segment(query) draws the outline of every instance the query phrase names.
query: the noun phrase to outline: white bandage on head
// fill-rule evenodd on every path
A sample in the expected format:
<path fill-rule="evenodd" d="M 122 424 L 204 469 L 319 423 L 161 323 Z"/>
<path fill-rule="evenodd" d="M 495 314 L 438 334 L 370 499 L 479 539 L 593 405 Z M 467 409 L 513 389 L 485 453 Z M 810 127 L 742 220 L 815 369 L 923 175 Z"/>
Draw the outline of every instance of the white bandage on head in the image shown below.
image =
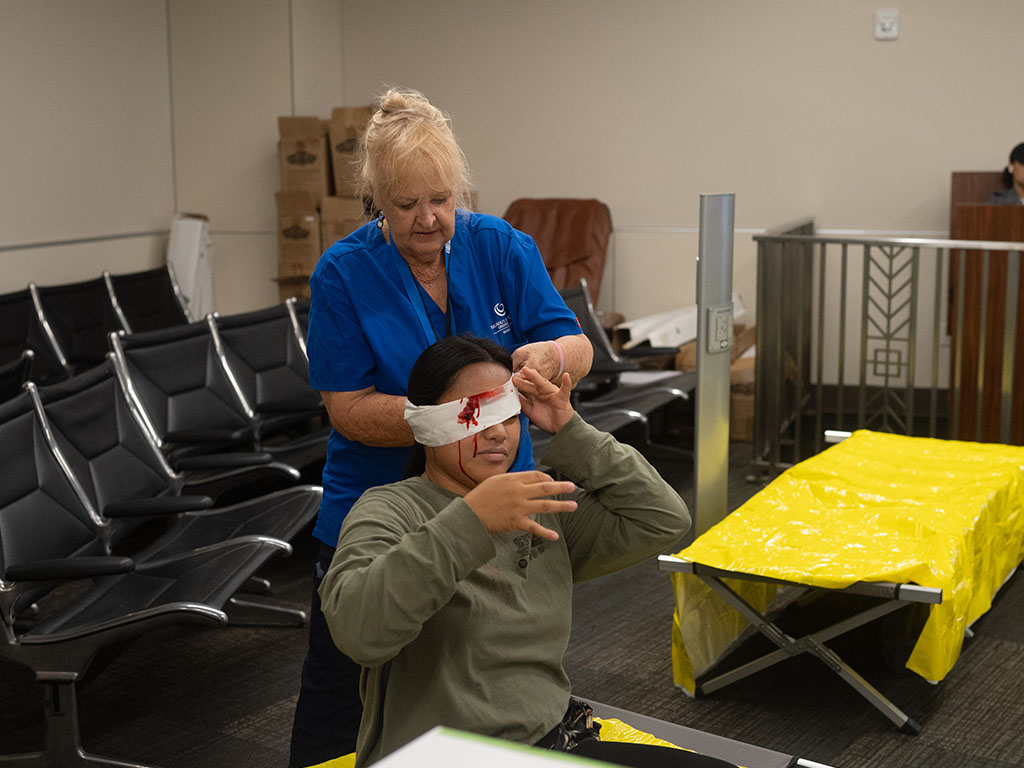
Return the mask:
<path fill-rule="evenodd" d="M 521 408 L 518 394 L 511 377 L 505 384 L 492 390 L 438 405 L 417 406 L 405 400 L 404 418 L 410 426 L 417 441 L 426 446 L 435 447 L 453 443 L 504 421 L 520 412 Z"/>

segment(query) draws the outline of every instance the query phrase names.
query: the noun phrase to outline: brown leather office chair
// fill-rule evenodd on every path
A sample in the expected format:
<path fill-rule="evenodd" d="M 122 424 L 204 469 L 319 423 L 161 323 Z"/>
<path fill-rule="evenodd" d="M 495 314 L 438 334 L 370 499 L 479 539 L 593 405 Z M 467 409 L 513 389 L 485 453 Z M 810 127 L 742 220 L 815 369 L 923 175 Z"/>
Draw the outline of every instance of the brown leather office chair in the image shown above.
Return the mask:
<path fill-rule="evenodd" d="M 610 213 L 606 204 L 594 199 L 554 198 L 521 198 L 512 202 L 503 217 L 514 227 L 532 236 L 537 244 L 555 288 L 561 291 L 579 283 L 583 277 L 589 286 L 591 301 L 597 303 L 612 227 Z"/>

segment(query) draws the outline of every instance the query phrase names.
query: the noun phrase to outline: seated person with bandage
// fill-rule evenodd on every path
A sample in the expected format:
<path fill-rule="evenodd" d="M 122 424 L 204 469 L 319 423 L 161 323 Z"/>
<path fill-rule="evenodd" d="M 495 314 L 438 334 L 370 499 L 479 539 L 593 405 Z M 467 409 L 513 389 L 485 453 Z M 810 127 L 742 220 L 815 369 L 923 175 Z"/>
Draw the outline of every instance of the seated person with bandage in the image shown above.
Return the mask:
<path fill-rule="evenodd" d="M 581 702 L 574 701 L 562 660 L 570 635 L 572 583 L 610 573 L 652 557 L 677 543 L 691 525 L 686 505 L 637 451 L 586 424 L 571 408 L 569 375 L 557 386 L 527 366 L 513 374 L 510 353 L 488 340 L 456 335 L 439 340 L 423 353 L 411 371 L 405 417 L 418 441 L 406 480 L 365 491 L 344 522 L 333 560 L 320 588 L 323 610 L 337 646 L 362 666 L 361 688 L 364 710 L 357 741 L 356 766 L 369 765 L 437 725 L 624 764 L 722 766 L 729 764 L 676 749 L 601 742 Z M 569 480 L 556 481 L 542 471 L 508 472 L 518 448 L 520 409 L 537 426 L 553 435 L 543 461 Z"/>

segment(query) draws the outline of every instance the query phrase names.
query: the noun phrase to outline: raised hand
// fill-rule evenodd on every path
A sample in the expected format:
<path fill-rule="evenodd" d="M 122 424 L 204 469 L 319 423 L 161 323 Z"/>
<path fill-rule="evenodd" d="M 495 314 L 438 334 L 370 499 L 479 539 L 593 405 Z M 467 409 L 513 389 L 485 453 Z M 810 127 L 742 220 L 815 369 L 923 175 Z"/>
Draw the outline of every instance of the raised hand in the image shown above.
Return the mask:
<path fill-rule="evenodd" d="M 513 364 L 513 370 L 518 372 L 526 366 L 539 372 L 544 378 L 549 380 L 554 378 L 561 367 L 563 367 L 564 361 L 560 359 L 558 346 L 546 341 L 527 343 L 512 352 Z"/>
<path fill-rule="evenodd" d="M 572 492 L 576 486 L 571 482 L 554 480 L 544 472 L 534 470 L 523 472 L 507 473 L 487 478 L 464 496 L 464 501 L 476 514 L 489 532 L 500 533 L 521 530 L 552 541 L 558 539 L 558 534 L 530 519 L 530 515 L 550 514 L 574 511 L 577 505 L 575 501 L 553 499 L 548 497 Z"/>
<path fill-rule="evenodd" d="M 568 373 L 563 373 L 560 386 L 548 381 L 535 369 L 528 367 L 523 367 L 514 374 L 513 381 L 519 392 L 522 410 L 532 423 L 550 434 L 555 434 L 572 418 L 574 411 L 570 403 L 571 389 L 571 379 Z"/>

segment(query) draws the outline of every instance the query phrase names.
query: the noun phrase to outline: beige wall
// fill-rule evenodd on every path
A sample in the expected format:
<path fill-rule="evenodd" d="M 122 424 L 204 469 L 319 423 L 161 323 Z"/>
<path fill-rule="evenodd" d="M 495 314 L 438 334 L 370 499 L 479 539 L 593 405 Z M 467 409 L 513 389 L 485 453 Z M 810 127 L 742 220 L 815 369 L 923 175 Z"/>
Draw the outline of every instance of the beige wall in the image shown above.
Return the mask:
<path fill-rule="evenodd" d="M 30 279 L 45 284 L 96 277 L 104 267 L 119 271 L 157 263 L 172 206 L 169 102 L 167 95 L 165 12 L 161 2 L 27 3 L 9 0 L 0 5 L 0 237 L 0 248 L 137 233 L 141 236 L 48 248 L 0 251 L 0 293 L 24 288 Z"/>
<path fill-rule="evenodd" d="M 365 101 L 386 81 L 418 87 L 452 114 L 477 178 L 481 210 L 500 214 L 513 199 L 524 196 L 594 196 L 610 204 L 616 229 L 614 271 L 601 298 L 630 317 L 693 302 L 700 193 L 736 192 L 736 287 L 754 307 L 754 249 L 748 233 L 813 213 L 824 230 L 945 233 L 950 170 L 1002 167 L 1011 146 L 1024 139 L 1024 103 L 1014 91 L 1012 65 L 1024 19 L 1024 3 L 1014 0 L 967 3 L 956 0 L 914 0 L 881 4 L 901 10 L 901 36 L 894 43 L 873 40 L 873 17 L 879 3 L 862 0 L 562 0 L 450 0 L 416 12 L 401 0 L 344 1 L 344 91 L 354 101 Z"/>
<path fill-rule="evenodd" d="M 899 4 L 902 34 L 896 42 L 877 42 L 871 33 L 875 4 L 860 0 L 515 0 L 450 0 L 428 4 L 389 0 L 54 0 L 44 3 L 0 0 L 0 170 L 0 292 L 19 289 L 30 279 L 45 283 L 92 277 L 104 268 L 127 271 L 160 263 L 165 230 L 175 209 L 207 213 L 215 237 L 215 307 L 226 313 L 276 302 L 273 192 L 276 188 L 276 116 L 283 114 L 327 114 L 334 105 L 366 103 L 387 82 L 417 87 L 452 114 L 478 182 L 480 209 L 497 214 L 521 196 L 594 196 L 610 204 L 617 232 L 601 304 L 633 317 L 693 302 L 699 195 L 704 192 L 736 192 L 736 287 L 753 309 L 754 232 L 810 213 L 824 230 L 939 234 L 945 232 L 950 170 L 1000 167 L 1010 147 L 1024 139 L 1024 106 L 1013 87 L 1012 61 L 1024 20 L 1024 5 L 1016 0 L 908 0 Z M 38 249 L 20 246 L 137 233 L 139 237 Z"/>
<path fill-rule="evenodd" d="M 225 313 L 262 307 L 277 302 L 274 192 L 277 188 L 277 115 L 327 114 L 341 99 L 341 8 L 335 0 L 64 0 L 42 3 L 0 0 L 0 101 L 5 116 L 0 123 L 0 293 L 22 289 L 30 279 L 46 285 L 95 277 L 104 269 L 123 273 L 157 265 L 163 261 L 167 230 L 175 210 L 205 213 L 210 219 L 214 251 L 214 306 Z"/>

